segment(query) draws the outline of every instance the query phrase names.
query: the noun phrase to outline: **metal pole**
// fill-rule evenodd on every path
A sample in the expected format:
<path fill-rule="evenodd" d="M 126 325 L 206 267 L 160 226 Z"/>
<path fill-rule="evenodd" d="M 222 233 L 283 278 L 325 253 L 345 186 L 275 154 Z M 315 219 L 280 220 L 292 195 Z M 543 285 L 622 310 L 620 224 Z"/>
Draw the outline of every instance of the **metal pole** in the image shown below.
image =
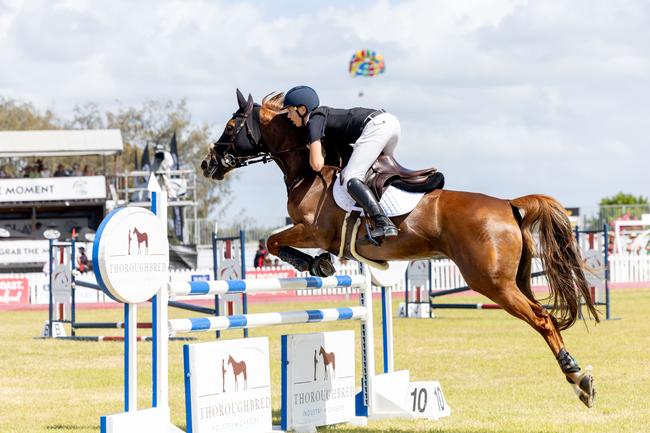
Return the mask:
<path fill-rule="evenodd" d="M 408 308 L 409 302 L 409 277 L 408 266 L 405 275 L 405 299 L 404 297 L 405 303 L 405 308 L 404 317 L 407 318 L 409 317 L 409 306 Z"/>
<path fill-rule="evenodd" d="M 603 228 L 604 234 L 604 254 L 605 276 L 605 287 L 606 309 L 606 320 L 610 320 L 610 289 L 609 285 L 610 277 L 609 252 L 609 229 L 607 224 L 604 224 Z"/>
<path fill-rule="evenodd" d="M 219 264 L 218 255 L 219 255 L 218 248 L 218 223 L 215 222 L 212 237 L 213 264 L 213 269 L 214 281 L 218 280 L 218 262 Z M 220 310 L 219 295 L 214 295 L 214 313 L 215 317 L 220 315 Z M 221 333 L 218 329 L 215 334 L 217 339 L 220 339 Z"/>
<path fill-rule="evenodd" d="M 152 316 L 152 339 L 153 341 L 152 360 L 153 365 L 152 372 L 154 376 L 153 386 L 154 398 L 154 407 L 160 407 L 165 409 L 169 408 L 168 374 L 168 352 L 169 334 L 167 331 L 169 291 L 167 280 L 160 289 L 157 295 L 153 298 L 152 307 L 154 310 Z M 167 196 L 164 190 L 159 189 L 158 191 L 152 191 L 152 210 L 158 217 L 164 228 L 164 232 L 167 233 Z"/>
<path fill-rule="evenodd" d="M 244 280 L 246 279 L 246 261 L 245 250 L 246 238 L 244 230 L 240 230 L 239 233 L 240 250 L 241 272 L 241 279 Z M 242 311 L 244 315 L 248 313 L 247 294 L 242 292 Z M 244 328 L 243 332 L 244 338 L 248 338 L 249 334 L 249 328 Z"/>
<path fill-rule="evenodd" d="M 432 279 L 432 275 L 433 277 L 432 270 L 433 266 L 432 265 L 432 260 L 428 260 L 428 287 L 427 292 L 428 296 L 427 303 L 429 306 L 429 318 L 433 318 L 433 309 L 431 308 L 431 304 L 432 286 L 433 288 Z"/>
<path fill-rule="evenodd" d="M 53 241 L 51 238 L 49 241 L 49 330 L 48 328 L 49 337 L 53 336 L 52 328 L 53 324 L 53 300 L 52 283 L 53 261 Z"/>
<path fill-rule="evenodd" d="M 76 335 L 75 323 L 76 321 L 76 280 L 75 276 L 76 264 L 74 257 L 75 257 L 74 253 L 76 245 L 75 239 L 72 239 L 71 248 L 72 248 L 71 259 L 71 304 L 70 308 L 71 310 L 70 315 L 71 331 L 71 335 L 74 336 Z"/>
<path fill-rule="evenodd" d="M 383 350 L 384 373 L 392 372 L 394 368 L 393 361 L 393 346 L 392 323 L 392 287 L 381 287 L 382 303 L 382 328 Z"/>

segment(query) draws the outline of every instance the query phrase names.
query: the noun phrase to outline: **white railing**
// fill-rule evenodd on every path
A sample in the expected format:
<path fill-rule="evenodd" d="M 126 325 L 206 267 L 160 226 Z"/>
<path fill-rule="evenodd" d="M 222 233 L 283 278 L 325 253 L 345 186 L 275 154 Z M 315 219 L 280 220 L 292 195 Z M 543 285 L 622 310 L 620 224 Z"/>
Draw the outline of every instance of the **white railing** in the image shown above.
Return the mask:
<path fill-rule="evenodd" d="M 623 283 L 650 282 L 650 255 L 635 255 L 621 254 L 619 255 L 611 255 L 609 259 L 610 263 L 610 281 Z"/>
<path fill-rule="evenodd" d="M 610 255 L 610 282 L 615 283 L 647 283 L 650 287 L 650 255 L 635 255 L 622 254 L 618 255 Z M 457 266 L 449 259 L 432 260 L 432 290 L 441 290 L 465 286 L 466 282 L 462 277 Z M 49 278 L 43 273 L 26 273 L 24 274 L 1 274 L 7 278 L 27 278 L 29 282 L 29 303 L 34 304 L 46 304 L 49 300 Z M 297 272 L 289 265 L 280 265 L 260 268 L 256 271 L 269 274 L 260 276 L 260 278 L 270 277 L 275 278 L 290 277 L 294 276 L 303 277 L 309 274 Z M 77 301 L 81 303 L 110 302 L 109 298 L 102 293 L 91 289 L 77 288 Z M 194 276 L 199 275 L 208 276 L 211 280 L 213 273 L 211 268 L 190 270 L 179 270 L 170 272 L 170 279 L 177 281 L 189 281 Z M 355 289 L 347 288 L 335 288 L 295 292 L 300 296 L 321 295 L 343 295 L 355 293 Z M 336 263 L 337 273 L 343 275 L 355 275 L 360 272 L 356 262 Z M 546 280 L 543 276 L 532 279 L 532 286 L 546 286 Z M 80 277 L 84 280 L 94 281 L 93 273 L 87 273 Z M 404 283 L 400 282 L 392 290 L 396 292 L 404 291 Z M 541 264 L 536 259 L 533 263 L 533 272 L 541 270 Z M 379 292 L 381 288 L 373 287 L 373 292 Z M 253 277 L 252 273 L 247 278 Z"/>

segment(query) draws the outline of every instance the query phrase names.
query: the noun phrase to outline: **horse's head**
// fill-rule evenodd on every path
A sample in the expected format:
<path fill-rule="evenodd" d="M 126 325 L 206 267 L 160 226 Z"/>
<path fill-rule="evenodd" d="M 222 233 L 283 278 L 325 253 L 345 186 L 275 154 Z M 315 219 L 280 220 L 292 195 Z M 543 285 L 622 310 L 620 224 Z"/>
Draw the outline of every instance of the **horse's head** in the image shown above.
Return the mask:
<path fill-rule="evenodd" d="M 299 177 L 312 171 L 309 167 L 306 134 L 303 128 L 297 128 L 292 125 L 282 109 L 284 94 L 280 92 L 273 92 L 264 98 L 261 105 L 254 104 L 252 97 L 245 98 L 241 92 L 237 90 L 238 109 L 227 123 L 222 134 L 201 164 L 204 176 L 219 180 L 223 179 L 226 173 L 236 168 L 259 162 L 276 161 L 285 175 L 285 183 L 291 184 Z"/>
<path fill-rule="evenodd" d="M 227 123 L 221 136 L 214 144 L 209 153 L 201 164 L 204 176 L 219 180 L 223 179 L 226 173 L 235 168 L 249 164 L 252 159 L 264 158 L 264 153 L 259 118 L 259 106 L 254 103 L 251 94 L 247 100 L 237 88 L 238 109 Z"/>

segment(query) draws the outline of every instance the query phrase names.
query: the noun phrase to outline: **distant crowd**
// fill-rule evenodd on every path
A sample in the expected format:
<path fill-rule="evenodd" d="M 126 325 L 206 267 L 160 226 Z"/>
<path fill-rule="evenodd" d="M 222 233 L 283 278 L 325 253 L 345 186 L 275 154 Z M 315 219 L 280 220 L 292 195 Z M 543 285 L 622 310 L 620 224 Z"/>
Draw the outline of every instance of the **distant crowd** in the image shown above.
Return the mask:
<path fill-rule="evenodd" d="M 0 166 L 0 178 L 34 178 L 55 177 L 78 176 L 91 176 L 95 175 L 93 168 L 85 164 L 82 170 L 80 163 L 73 163 L 71 167 L 67 167 L 62 164 L 58 164 L 52 172 L 48 166 L 44 165 L 42 160 L 38 159 L 35 163 L 27 165 L 21 169 L 19 169 L 12 165 L 7 165 L 7 164 Z"/>

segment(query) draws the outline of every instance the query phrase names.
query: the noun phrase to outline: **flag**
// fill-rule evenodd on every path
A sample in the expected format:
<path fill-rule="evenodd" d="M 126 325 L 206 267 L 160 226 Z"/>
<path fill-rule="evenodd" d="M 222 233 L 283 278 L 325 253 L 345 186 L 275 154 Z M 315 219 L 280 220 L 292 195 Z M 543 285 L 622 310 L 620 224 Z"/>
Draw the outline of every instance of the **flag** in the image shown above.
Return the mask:
<path fill-rule="evenodd" d="M 144 171 L 149 171 L 151 168 L 150 157 L 149 146 L 148 142 L 143 151 L 143 152 L 140 164 L 140 169 Z"/>
<path fill-rule="evenodd" d="M 174 206 L 173 209 L 173 220 L 176 238 L 183 243 L 183 228 L 184 220 L 183 216 L 182 207 Z M 176 131 L 174 131 L 170 144 L 170 152 L 174 160 L 174 164 L 172 168 L 177 171 L 180 167 L 180 162 L 178 154 L 178 145 L 177 140 Z"/>
<path fill-rule="evenodd" d="M 177 141 L 176 132 L 175 130 L 171 140 L 170 147 L 170 153 L 171 153 L 174 160 L 174 164 L 173 169 L 177 171 L 180 167 L 180 162 L 178 154 L 178 148 Z"/>

